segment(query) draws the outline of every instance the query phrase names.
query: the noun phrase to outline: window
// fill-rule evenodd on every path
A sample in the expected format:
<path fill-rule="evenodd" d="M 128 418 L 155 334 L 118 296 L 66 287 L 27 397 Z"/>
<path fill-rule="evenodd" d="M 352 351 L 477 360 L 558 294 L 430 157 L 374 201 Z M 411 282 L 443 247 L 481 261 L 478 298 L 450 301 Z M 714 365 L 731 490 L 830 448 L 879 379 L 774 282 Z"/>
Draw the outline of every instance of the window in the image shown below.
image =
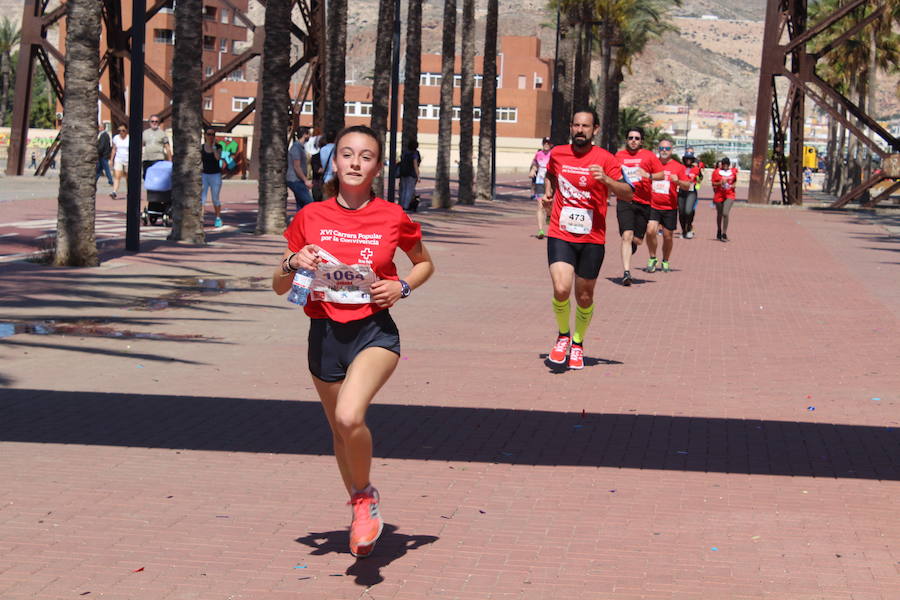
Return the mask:
<path fill-rule="evenodd" d="M 232 97 L 232 112 L 240 112 L 246 108 L 250 104 L 256 99 L 252 97 Z"/>
<path fill-rule="evenodd" d="M 427 72 L 425 73 L 421 73 L 420 78 L 420 86 L 440 86 L 442 77 L 440 73 L 433 73 Z"/>
<path fill-rule="evenodd" d="M 230 16 L 229 9 L 223 7 L 221 10 L 221 23 L 226 24 L 230 23 L 229 22 Z"/>
<path fill-rule="evenodd" d="M 154 42 L 164 44 L 170 45 L 174 45 L 175 41 L 174 31 L 169 29 L 154 29 Z"/>
<path fill-rule="evenodd" d="M 212 97 L 204 97 L 203 102 L 203 109 L 206 110 L 212 110 L 213 108 L 213 101 Z"/>
<path fill-rule="evenodd" d="M 203 49 L 206 51 L 215 51 L 216 47 L 216 38 L 213 36 L 203 36 Z"/>
<path fill-rule="evenodd" d="M 419 119 L 425 119 L 434 120 L 439 118 L 439 113 L 440 107 L 437 105 L 427 104 L 429 105 L 419 105 Z"/>
<path fill-rule="evenodd" d="M 474 87 L 477 88 L 482 88 L 483 82 L 483 75 L 478 74 L 474 75 L 475 83 Z"/>
<path fill-rule="evenodd" d="M 461 86 L 462 79 L 462 75 L 460 74 L 455 74 L 454 76 L 453 87 L 456 88 L 460 88 Z"/>
<path fill-rule="evenodd" d="M 236 11 L 233 13 L 232 24 L 235 26 L 241 27 L 245 27 L 244 23 L 241 21 L 239 17 L 237 12 Z"/>
<path fill-rule="evenodd" d="M 371 116 L 372 103 L 354 102 L 345 102 L 345 116 Z"/>
<path fill-rule="evenodd" d="M 238 40 L 232 40 L 232 53 L 235 54 L 239 54 L 240 52 L 240 44 Z"/>
<path fill-rule="evenodd" d="M 300 114 L 309 115 L 313 115 L 313 105 L 312 101 L 304 101 L 300 110 Z"/>
<path fill-rule="evenodd" d="M 452 120 L 459 121 L 461 116 L 461 107 L 454 105 L 452 113 Z M 473 121 L 480 121 L 481 113 L 481 109 L 478 107 L 473 107 Z"/>
<path fill-rule="evenodd" d="M 518 89 L 526 89 L 527 83 L 527 76 L 525 75 L 520 74 L 519 76 L 518 74 Z"/>
<path fill-rule="evenodd" d="M 175 0 L 169 0 L 159 11 L 159 13 L 167 13 L 171 14 L 174 13 L 175 7 Z"/>
<path fill-rule="evenodd" d="M 220 40 L 220 44 L 219 51 L 222 52 L 227 52 L 228 48 L 228 40 L 226 39 L 222 39 Z"/>
<path fill-rule="evenodd" d="M 204 69 L 204 73 L 206 77 L 210 77 L 212 76 L 214 71 L 212 66 L 205 66 Z"/>
<path fill-rule="evenodd" d="M 513 107 L 498 107 L 496 110 L 496 122 L 506 122 L 513 123 L 517 122 L 517 108 Z"/>
<path fill-rule="evenodd" d="M 204 6 L 203 11 L 203 19 L 208 20 L 215 21 L 217 16 L 217 8 L 212 6 Z"/>
<path fill-rule="evenodd" d="M 542 89 L 543 85 L 543 78 L 535 74 L 534 79 L 534 88 L 537 89 Z"/>
<path fill-rule="evenodd" d="M 242 68 L 238 68 L 228 74 L 227 79 L 231 81 L 245 81 L 244 72 Z"/>

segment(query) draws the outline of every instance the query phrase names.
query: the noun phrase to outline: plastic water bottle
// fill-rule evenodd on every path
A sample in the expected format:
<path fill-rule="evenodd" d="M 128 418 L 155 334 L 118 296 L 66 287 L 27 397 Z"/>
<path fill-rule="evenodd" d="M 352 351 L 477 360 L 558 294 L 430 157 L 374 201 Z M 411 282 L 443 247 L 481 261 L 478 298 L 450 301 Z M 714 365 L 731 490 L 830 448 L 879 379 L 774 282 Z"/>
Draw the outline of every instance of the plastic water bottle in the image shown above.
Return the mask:
<path fill-rule="evenodd" d="M 293 279 L 291 289 L 287 297 L 288 301 L 301 306 L 305 306 L 308 298 L 313 280 L 316 272 L 306 269 L 297 270 Z"/>

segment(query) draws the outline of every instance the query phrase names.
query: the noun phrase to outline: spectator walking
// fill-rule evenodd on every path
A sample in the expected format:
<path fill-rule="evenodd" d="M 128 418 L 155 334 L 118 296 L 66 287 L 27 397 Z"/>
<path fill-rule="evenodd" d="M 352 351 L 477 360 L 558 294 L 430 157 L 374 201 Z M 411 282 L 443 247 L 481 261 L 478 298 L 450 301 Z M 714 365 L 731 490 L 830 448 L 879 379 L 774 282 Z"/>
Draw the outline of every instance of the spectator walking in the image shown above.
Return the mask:
<path fill-rule="evenodd" d="M 111 139 L 105 127 L 102 123 L 99 126 L 99 132 L 97 140 L 97 145 L 98 157 L 95 181 L 100 179 L 101 174 L 106 176 L 109 185 L 113 185 L 113 180 L 109 161 L 112 149 L 112 144 Z"/>
<path fill-rule="evenodd" d="M 542 239 L 546 236 L 544 229 L 547 225 L 547 214 L 545 209 L 543 200 L 545 187 L 545 180 L 547 168 L 550 158 L 550 151 L 552 148 L 551 138 L 545 137 L 542 141 L 542 147 L 535 154 L 533 158 L 529 173 L 531 180 L 532 197 L 536 201 L 537 207 L 537 219 L 539 227 L 536 235 L 537 239 Z"/>
<path fill-rule="evenodd" d="M 116 199 L 122 178 L 127 176 L 129 156 L 129 149 L 130 137 L 124 124 L 117 127 L 117 135 L 113 136 L 112 143 L 112 150 L 111 159 L 113 166 L 114 179 L 113 190 L 110 195 L 112 199 Z"/>
<path fill-rule="evenodd" d="M 33 150 L 31 153 L 31 160 L 29 168 L 35 168 L 37 167 L 36 158 L 36 154 Z"/>
<path fill-rule="evenodd" d="M 319 138 L 319 151 L 313 157 L 311 161 L 312 165 L 313 179 L 313 196 L 315 201 L 321 201 L 323 198 L 323 187 L 330 173 L 331 166 L 334 150 L 334 133 L 327 132 Z"/>
<path fill-rule="evenodd" d="M 420 179 L 420 172 L 421 156 L 418 150 L 418 144 L 416 140 L 410 140 L 407 145 L 407 149 L 402 153 L 398 171 L 398 175 L 400 179 L 400 204 L 405 211 L 410 211 L 411 207 L 415 210 L 418 206 L 413 206 L 413 201 L 415 197 L 415 188 Z"/>
<path fill-rule="evenodd" d="M 172 161 L 172 153 L 169 141 L 167 135 L 164 130 L 160 129 L 160 120 L 158 115 L 155 114 L 150 116 L 149 123 L 149 128 L 143 131 L 142 138 L 142 175 L 145 176 L 148 168 L 152 165 L 162 160 Z"/>
<path fill-rule="evenodd" d="M 307 154 L 304 146 L 309 139 L 310 135 L 309 128 L 305 127 L 300 127 L 292 133 L 293 141 L 288 152 L 288 162 L 286 174 L 286 183 L 293 193 L 295 198 L 296 210 L 300 211 L 303 207 L 313 202 L 313 198 L 310 191 L 310 183 L 307 177 Z"/>
<path fill-rule="evenodd" d="M 220 193 L 222 185 L 222 159 L 221 148 L 215 141 L 215 129 L 206 129 L 204 141 L 201 147 L 201 156 L 202 170 L 201 177 L 202 183 L 201 204 L 205 204 L 208 190 L 210 194 L 215 214 L 214 228 L 222 227 Z"/>

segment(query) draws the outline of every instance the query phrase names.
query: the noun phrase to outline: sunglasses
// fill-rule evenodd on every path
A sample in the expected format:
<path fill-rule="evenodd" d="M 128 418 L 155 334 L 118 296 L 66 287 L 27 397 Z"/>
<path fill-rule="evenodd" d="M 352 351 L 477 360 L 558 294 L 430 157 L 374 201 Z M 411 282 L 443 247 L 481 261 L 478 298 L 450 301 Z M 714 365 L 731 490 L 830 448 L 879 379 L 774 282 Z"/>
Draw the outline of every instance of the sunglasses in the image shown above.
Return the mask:
<path fill-rule="evenodd" d="M 157 120 L 151 120 L 148 122 L 153 123 L 159 123 L 159 121 Z"/>
<path fill-rule="evenodd" d="M 627 139 L 630 140 L 641 140 L 643 139 L 639 136 L 627 136 Z"/>
<path fill-rule="evenodd" d="M 657 148 L 661 151 L 671 151 L 672 149 L 672 147 L 668 147 L 660 146 Z"/>
<path fill-rule="evenodd" d="M 207 137 L 208 136 L 211 135 L 215 135 L 215 132 L 211 131 L 210 131 L 206 132 Z"/>

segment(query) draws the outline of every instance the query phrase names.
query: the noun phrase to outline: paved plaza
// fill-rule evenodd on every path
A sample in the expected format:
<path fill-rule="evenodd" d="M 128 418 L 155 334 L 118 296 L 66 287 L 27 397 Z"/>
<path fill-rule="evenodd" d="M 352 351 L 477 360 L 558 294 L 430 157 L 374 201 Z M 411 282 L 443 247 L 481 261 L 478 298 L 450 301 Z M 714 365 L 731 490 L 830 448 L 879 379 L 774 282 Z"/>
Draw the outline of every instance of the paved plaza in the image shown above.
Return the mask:
<path fill-rule="evenodd" d="M 53 197 L 0 199 L 0 411 L 0 596 L 3 600 L 101 598 L 118 600 L 443 599 L 898 599 L 900 592 L 900 249 L 896 218 L 878 213 L 735 205 L 727 244 L 715 241 L 714 211 L 702 200 L 693 241 L 676 239 L 671 273 L 635 271 L 636 285 L 622 288 L 614 206 L 609 218 L 610 244 L 597 286 L 597 310 L 586 338 L 584 371 L 557 370 L 545 358 L 556 336 L 544 241 L 536 240 L 533 208 L 522 176 L 503 179 L 497 202 L 418 214 L 438 271 L 431 281 L 392 309 L 403 339 L 402 360 L 368 414 L 375 439 L 374 475 L 387 525 L 373 557 L 356 562 L 347 549 L 350 512 L 330 448 L 330 434 L 306 369 L 307 318 L 268 288 L 285 243 L 279 236 L 251 236 L 257 188 L 250 182 L 225 182 L 223 230 L 209 230 L 207 247 L 168 243 L 157 227 L 137 255 L 121 252 L 124 202 L 99 195 L 98 208 L 109 228 L 101 267 L 63 270 L 20 260 L 56 219 Z"/>

